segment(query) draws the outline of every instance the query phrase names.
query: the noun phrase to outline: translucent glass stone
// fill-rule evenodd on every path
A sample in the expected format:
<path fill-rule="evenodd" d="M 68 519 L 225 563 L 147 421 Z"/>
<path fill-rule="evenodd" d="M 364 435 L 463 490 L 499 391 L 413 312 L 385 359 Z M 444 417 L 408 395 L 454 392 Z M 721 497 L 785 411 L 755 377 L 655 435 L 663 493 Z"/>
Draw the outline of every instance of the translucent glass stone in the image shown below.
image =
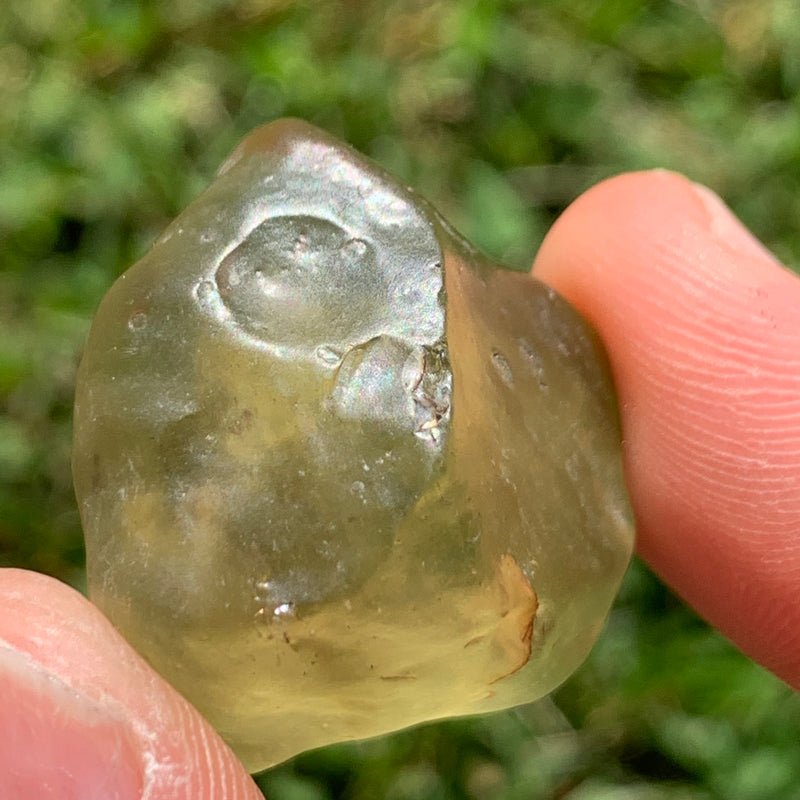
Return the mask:
<path fill-rule="evenodd" d="M 287 120 L 256 130 L 234 151 L 211 186 L 171 225 L 148 254 L 113 285 L 96 315 L 80 370 L 75 411 L 74 477 L 85 531 L 90 595 L 141 653 L 207 716 L 253 772 L 325 743 L 372 736 L 430 719 L 485 712 L 537 699 L 561 683 L 584 660 L 604 621 L 631 554 L 634 533 L 621 470 L 619 418 L 606 360 L 596 335 L 566 302 L 534 278 L 495 266 L 454 232 L 428 204 L 353 150 L 303 122 Z"/>

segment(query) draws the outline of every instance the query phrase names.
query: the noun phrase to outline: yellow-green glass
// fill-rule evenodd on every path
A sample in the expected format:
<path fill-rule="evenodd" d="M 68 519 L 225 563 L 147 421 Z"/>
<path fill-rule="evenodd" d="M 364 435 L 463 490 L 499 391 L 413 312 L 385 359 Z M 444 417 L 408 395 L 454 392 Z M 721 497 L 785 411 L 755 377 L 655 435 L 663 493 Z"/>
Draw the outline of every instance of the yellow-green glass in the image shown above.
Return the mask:
<path fill-rule="evenodd" d="M 234 151 L 211 186 L 168 228 L 149 253 L 114 284 L 97 312 L 80 370 L 75 409 L 74 477 L 86 538 L 90 595 L 138 650 L 210 720 L 253 772 L 327 742 L 372 736 L 434 718 L 480 713 L 534 700 L 553 689 L 581 663 L 599 632 L 631 554 L 634 532 L 621 469 L 619 419 L 606 360 L 597 336 L 568 304 L 542 283 L 492 264 L 458 236 L 427 203 L 351 149 L 305 123 L 288 119 L 257 130 Z"/>

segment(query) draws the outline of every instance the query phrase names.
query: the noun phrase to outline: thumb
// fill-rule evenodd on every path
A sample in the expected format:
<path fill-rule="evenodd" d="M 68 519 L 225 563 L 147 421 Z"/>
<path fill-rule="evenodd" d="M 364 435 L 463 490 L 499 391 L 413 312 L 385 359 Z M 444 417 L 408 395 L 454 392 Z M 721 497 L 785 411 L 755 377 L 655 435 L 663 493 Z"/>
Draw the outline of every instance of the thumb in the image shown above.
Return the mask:
<path fill-rule="evenodd" d="M 607 345 L 621 405 L 627 478 L 637 521 L 639 553 L 671 586 L 740 648 L 793 685 L 800 688 L 800 418 L 800 279 L 780 266 L 742 226 L 714 194 L 673 173 L 654 172 L 623 175 L 594 187 L 569 208 L 548 235 L 536 260 L 535 273 L 563 294 L 592 322 Z"/>
<path fill-rule="evenodd" d="M 70 800 L 158 800 L 165 799 L 252 800 L 262 797 L 249 775 L 206 721 L 192 707 L 145 664 L 94 606 L 72 589 L 44 575 L 14 569 L 0 569 L 0 723 L 0 793 L 1 797 Z"/>

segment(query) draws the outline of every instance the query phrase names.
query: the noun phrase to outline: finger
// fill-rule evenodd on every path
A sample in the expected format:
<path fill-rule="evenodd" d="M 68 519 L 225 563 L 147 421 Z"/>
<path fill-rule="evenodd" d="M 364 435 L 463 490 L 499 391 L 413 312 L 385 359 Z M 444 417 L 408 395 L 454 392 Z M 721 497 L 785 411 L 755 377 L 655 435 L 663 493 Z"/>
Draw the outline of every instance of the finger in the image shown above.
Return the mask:
<path fill-rule="evenodd" d="M 714 194 L 673 173 L 653 172 L 624 175 L 598 185 L 572 204 L 547 237 L 535 262 L 535 273 L 567 297 L 596 326 L 608 349 L 621 403 L 627 478 L 637 521 L 639 551 L 663 579 L 746 652 L 795 686 L 800 687 L 800 408 L 800 279 L 783 268 L 738 222 Z"/>
<path fill-rule="evenodd" d="M 0 769 L 0 796 L 72 799 L 97 798 L 121 800 L 175 798 L 221 800 L 253 800 L 263 797 L 242 766 L 204 719 L 136 654 L 98 610 L 74 590 L 46 576 L 20 570 L 0 569 Z"/>

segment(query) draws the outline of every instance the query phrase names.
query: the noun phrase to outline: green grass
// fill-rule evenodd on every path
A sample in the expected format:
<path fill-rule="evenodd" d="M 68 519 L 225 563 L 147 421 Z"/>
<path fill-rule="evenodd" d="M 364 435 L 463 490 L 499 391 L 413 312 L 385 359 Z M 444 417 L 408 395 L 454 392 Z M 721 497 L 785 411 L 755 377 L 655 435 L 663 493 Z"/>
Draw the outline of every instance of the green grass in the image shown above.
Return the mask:
<path fill-rule="evenodd" d="M 426 194 L 458 228 L 492 255 L 518 268 L 527 266 L 550 223 L 572 198 L 602 177 L 626 170 L 660 166 L 679 170 L 715 189 L 771 248 L 789 264 L 798 264 L 800 204 L 800 6 L 794 0 L 665 2 L 589 0 L 287 3 L 280 0 L 4 0 L 0 16 L 0 564 L 40 569 L 82 588 L 82 543 L 69 472 L 71 402 L 75 370 L 92 312 L 114 278 L 143 253 L 167 222 L 204 187 L 233 144 L 251 127 L 283 115 L 302 116 L 352 143 Z M 304 755 L 259 778 L 270 797 L 286 800 L 333 798 L 495 798 L 792 800 L 800 797 L 800 702 L 781 683 L 740 655 L 635 563 L 601 641 L 584 667 L 555 696 L 555 703 L 476 720 L 434 725 L 383 739 Z"/>

